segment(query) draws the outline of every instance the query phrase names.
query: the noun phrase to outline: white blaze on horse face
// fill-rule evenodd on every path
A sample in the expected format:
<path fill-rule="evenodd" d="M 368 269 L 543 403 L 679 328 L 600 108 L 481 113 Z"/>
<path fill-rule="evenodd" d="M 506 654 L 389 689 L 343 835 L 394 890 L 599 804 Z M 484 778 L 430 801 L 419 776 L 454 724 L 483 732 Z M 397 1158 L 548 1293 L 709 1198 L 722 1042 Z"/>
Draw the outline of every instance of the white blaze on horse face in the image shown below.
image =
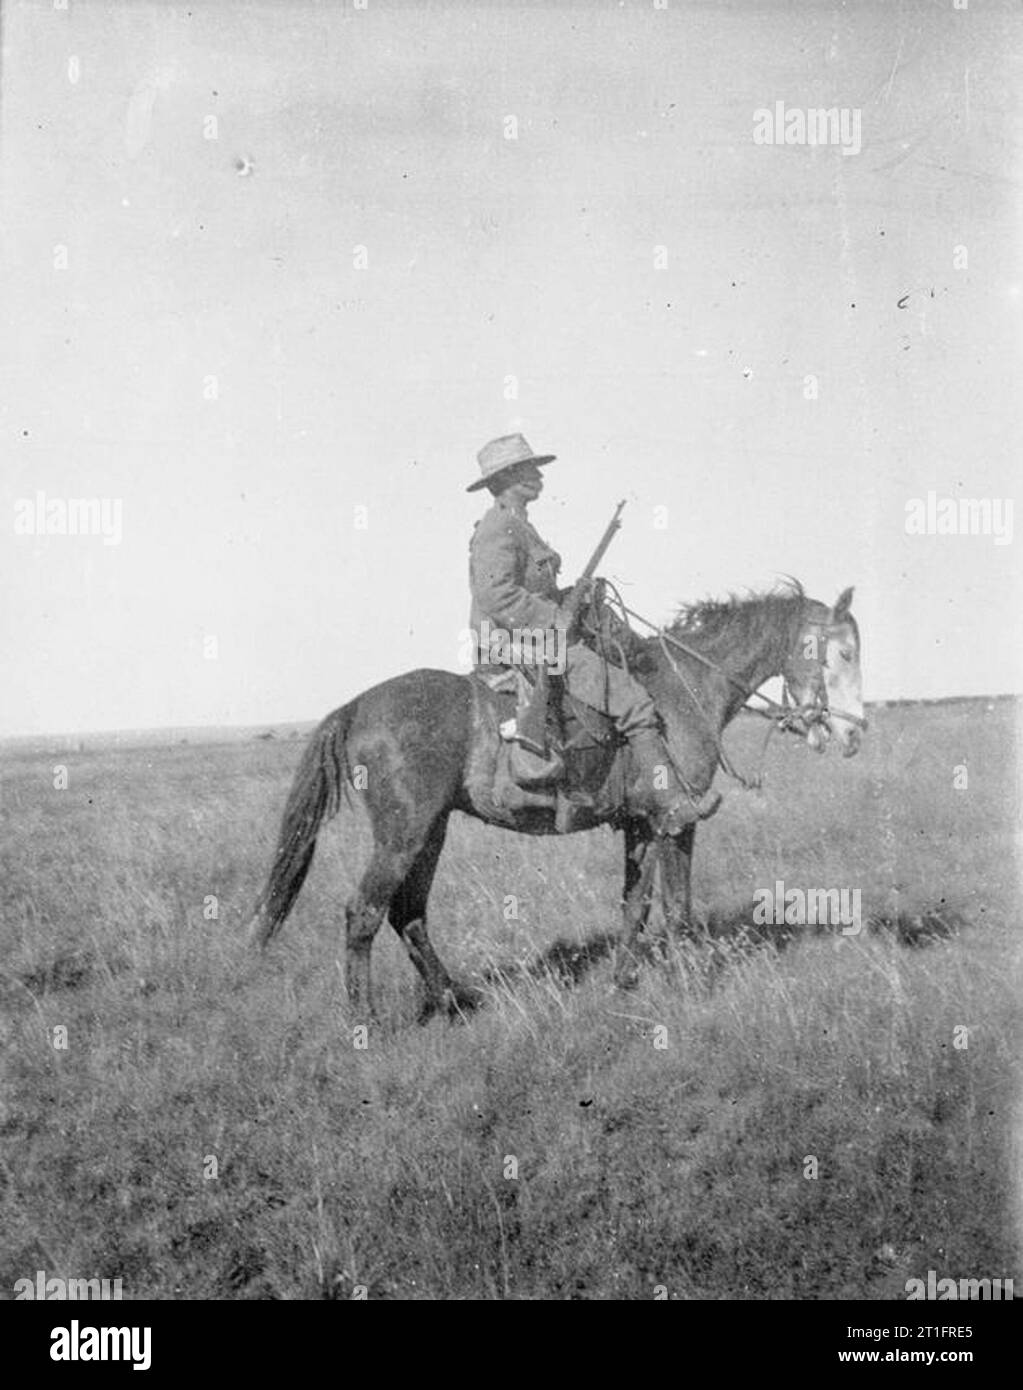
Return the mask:
<path fill-rule="evenodd" d="M 845 757 L 851 756 L 858 752 L 860 744 L 860 727 L 855 720 L 864 720 L 859 646 L 855 628 L 849 623 L 841 623 L 827 632 L 824 677 L 829 709 L 829 725 Z"/>
<path fill-rule="evenodd" d="M 796 651 L 790 657 L 784 673 L 789 693 L 794 704 L 807 712 L 818 705 L 823 693 L 822 688 L 823 673 L 821 663 L 824 657 L 824 639 L 819 623 L 812 623 L 802 631 Z M 821 753 L 825 751 L 829 738 L 829 732 L 825 723 L 810 718 L 806 723 L 805 735 L 808 746 L 814 751 Z"/>

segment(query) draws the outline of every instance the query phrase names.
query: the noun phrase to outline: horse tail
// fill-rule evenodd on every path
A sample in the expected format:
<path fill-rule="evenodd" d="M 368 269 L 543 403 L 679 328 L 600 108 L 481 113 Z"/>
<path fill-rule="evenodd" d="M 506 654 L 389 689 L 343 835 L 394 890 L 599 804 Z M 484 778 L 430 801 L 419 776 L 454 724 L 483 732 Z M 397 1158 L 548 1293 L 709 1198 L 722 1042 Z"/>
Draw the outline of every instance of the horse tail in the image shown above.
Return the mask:
<path fill-rule="evenodd" d="M 323 824 L 338 812 L 349 778 L 346 743 L 356 706 L 354 701 L 328 715 L 314 732 L 296 771 L 284 811 L 275 854 L 267 883 L 257 903 L 249 929 L 250 937 L 254 944 L 265 947 L 286 919 L 303 884 L 312 861 L 318 834 Z"/>

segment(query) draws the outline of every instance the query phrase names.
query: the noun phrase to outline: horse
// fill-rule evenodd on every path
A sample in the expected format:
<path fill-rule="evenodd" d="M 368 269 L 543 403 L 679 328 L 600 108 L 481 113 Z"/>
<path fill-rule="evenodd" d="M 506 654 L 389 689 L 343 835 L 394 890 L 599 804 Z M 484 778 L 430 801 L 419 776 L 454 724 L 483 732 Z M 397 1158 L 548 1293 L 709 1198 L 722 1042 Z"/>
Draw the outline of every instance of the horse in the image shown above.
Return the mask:
<path fill-rule="evenodd" d="M 313 733 L 297 768 L 285 807 L 272 866 L 247 928 L 249 939 L 262 950 L 286 920 L 308 872 L 321 826 L 358 792 L 367 808 L 373 839 L 371 858 L 345 911 L 347 993 L 353 1017 L 374 1019 L 369 966 L 372 943 L 386 915 L 426 986 L 420 1022 L 439 1012 L 462 1017 L 481 1002 L 480 991 L 449 976 L 427 932 L 427 902 L 453 811 L 527 834 L 561 833 L 552 812 L 511 812 L 496 804 L 492 789 L 501 739 L 496 701 L 478 676 L 421 668 L 378 684 L 326 716 Z M 851 611 L 853 589 L 845 589 L 833 606 L 811 599 L 794 579 L 766 593 L 688 605 L 650 638 L 633 634 L 629 666 L 650 692 L 660 714 L 670 755 L 694 805 L 694 819 L 679 834 L 654 836 L 645 817 L 630 812 L 625 781 L 609 782 L 618 790 L 570 829 L 606 823 L 624 832 L 622 923 L 615 955 L 614 980 L 621 988 L 634 985 L 638 975 L 637 945 L 651 906 L 651 883 L 658 862 L 667 932 L 680 938 L 690 930 L 692 861 L 698 820 L 713 812 L 699 808 L 720 768 L 737 777 L 722 744 L 722 732 L 763 683 L 782 676 L 784 703 L 766 701 L 768 717 L 821 752 L 832 739 L 846 757 L 857 753 L 866 724 L 862 704 L 859 630 Z"/>

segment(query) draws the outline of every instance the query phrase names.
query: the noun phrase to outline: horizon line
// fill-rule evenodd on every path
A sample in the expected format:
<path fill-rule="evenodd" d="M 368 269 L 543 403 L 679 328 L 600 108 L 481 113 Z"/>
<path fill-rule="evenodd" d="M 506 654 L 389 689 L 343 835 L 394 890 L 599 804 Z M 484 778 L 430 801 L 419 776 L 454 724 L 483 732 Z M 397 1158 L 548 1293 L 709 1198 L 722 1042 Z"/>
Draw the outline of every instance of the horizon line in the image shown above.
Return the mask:
<path fill-rule="evenodd" d="M 96 728 L 77 731 L 45 731 L 34 733 L 0 734 L 0 745 L 27 741 L 109 739 L 125 736 L 162 735 L 186 735 L 190 733 L 228 732 L 240 735 L 253 732 L 272 732 L 278 729 L 293 730 L 316 726 L 325 716 L 263 721 L 252 723 L 219 723 Z M 864 701 L 864 708 L 870 708 L 972 702 L 1000 702 L 1023 699 L 1023 691 L 1012 692 L 881 698 Z M 752 707 L 745 707 L 752 714 Z"/>

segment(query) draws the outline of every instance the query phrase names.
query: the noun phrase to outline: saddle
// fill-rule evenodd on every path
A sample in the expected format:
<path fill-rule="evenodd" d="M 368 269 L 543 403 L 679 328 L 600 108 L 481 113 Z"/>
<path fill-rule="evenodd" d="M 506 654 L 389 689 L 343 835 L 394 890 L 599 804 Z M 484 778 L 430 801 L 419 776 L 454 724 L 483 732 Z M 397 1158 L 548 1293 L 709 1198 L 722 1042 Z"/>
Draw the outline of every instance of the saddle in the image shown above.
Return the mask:
<path fill-rule="evenodd" d="M 519 734 L 534 693 L 531 668 L 479 667 L 474 674 L 495 706 L 500 739 L 493 785 L 494 803 L 507 812 L 554 812 L 556 833 L 592 827 L 607 819 L 610 812 L 623 804 L 628 750 L 611 717 L 585 705 L 569 693 L 560 677 L 551 677 L 543 748 Z"/>

